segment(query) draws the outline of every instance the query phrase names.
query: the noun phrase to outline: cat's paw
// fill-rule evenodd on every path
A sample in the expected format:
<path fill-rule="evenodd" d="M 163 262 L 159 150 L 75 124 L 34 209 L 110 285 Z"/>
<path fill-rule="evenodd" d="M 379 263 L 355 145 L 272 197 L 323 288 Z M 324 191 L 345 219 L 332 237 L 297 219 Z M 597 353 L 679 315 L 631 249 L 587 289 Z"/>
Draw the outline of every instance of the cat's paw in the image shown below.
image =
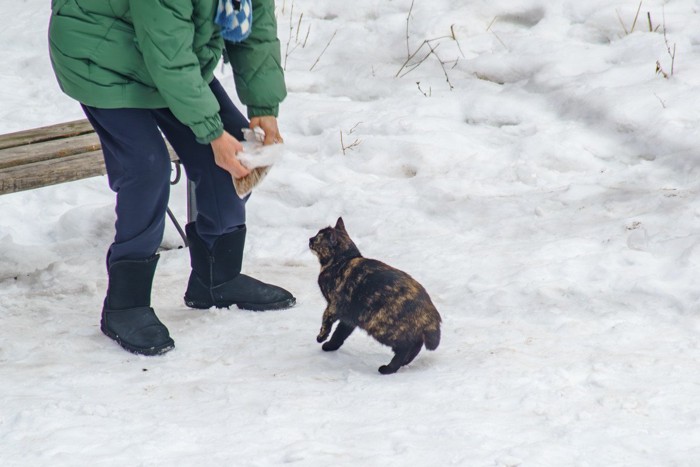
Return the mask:
<path fill-rule="evenodd" d="M 316 339 L 318 343 L 320 343 L 324 342 L 327 338 L 329 333 L 319 333 Z"/>
<path fill-rule="evenodd" d="M 322 345 L 322 350 L 327 351 L 335 351 L 339 349 L 341 345 L 336 344 L 331 341 L 327 342 Z"/>
<path fill-rule="evenodd" d="M 386 375 L 395 373 L 397 370 L 398 369 L 394 369 L 388 365 L 381 365 L 378 370 L 380 374 Z"/>

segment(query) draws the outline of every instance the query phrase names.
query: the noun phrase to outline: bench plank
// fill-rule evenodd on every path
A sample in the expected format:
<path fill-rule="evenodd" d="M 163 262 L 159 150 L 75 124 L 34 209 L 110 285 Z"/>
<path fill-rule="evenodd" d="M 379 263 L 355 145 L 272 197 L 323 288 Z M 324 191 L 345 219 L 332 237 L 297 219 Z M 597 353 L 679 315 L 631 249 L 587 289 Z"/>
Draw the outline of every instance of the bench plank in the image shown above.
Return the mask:
<path fill-rule="evenodd" d="M 22 191 L 106 174 L 106 170 L 101 149 L 77 154 L 64 155 L 50 159 L 40 160 L 30 163 L 0 169 L 0 195 Z M 171 161 L 178 162 L 179 160 L 173 149 L 168 145 Z"/>
<path fill-rule="evenodd" d="M 62 138 L 65 138 L 95 132 L 87 119 L 83 119 L 74 121 L 53 125 L 22 131 L 0 135 L 0 149 L 14 147 Z"/>
<path fill-rule="evenodd" d="M 99 139 L 96 133 L 89 133 L 72 137 L 56 139 L 25 145 L 0 149 L 0 170 L 11 167 L 77 154 L 99 150 L 101 146 Z"/>
<path fill-rule="evenodd" d="M 57 159 L 45 160 L 10 168 L 0 171 L 0 195 L 37 188 L 64 182 L 74 181 L 100 175 L 104 175 L 106 171 L 101 150 L 86 153 L 76 154 Z"/>

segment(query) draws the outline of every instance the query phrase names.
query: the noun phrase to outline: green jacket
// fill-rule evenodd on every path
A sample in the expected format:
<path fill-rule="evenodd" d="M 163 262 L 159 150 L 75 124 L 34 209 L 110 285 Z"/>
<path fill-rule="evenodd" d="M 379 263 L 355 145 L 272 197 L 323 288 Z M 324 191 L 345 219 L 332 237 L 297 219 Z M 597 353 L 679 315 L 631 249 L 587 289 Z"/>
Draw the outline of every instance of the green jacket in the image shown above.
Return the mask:
<path fill-rule="evenodd" d="M 169 108 L 181 122 L 191 128 L 200 143 L 209 143 L 223 132 L 218 103 L 208 85 L 212 80 L 224 46 L 218 27 L 212 21 L 219 0 L 52 0 L 52 12 L 49 30 L 49 41 L 51 61 L 61 90 L 81 103 L 98 108 Z M 277 116 L 279 105 L 286 95 L 274 14 L 274 0 L 253 0 L 253 30 L 244 43 L 227 46 L 241 103 L 247 106 L 249 116 L 270 115 Z"/>

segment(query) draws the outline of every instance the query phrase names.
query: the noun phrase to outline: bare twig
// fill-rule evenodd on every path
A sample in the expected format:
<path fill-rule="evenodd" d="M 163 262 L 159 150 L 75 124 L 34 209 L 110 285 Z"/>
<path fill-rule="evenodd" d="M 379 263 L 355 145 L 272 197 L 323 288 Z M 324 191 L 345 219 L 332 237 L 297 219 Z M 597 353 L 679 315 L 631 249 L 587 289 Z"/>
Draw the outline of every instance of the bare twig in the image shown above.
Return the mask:
<path fill-rule="evenodd" d="M 662 67 L 659 60 L 657 60 L 656 65 L 656 73 L 661 74 L 664 78 L 668 79 L 674 75 L 675 69 L 676 43 L 674 43 L 672 47 L 669 42 L 666 29 L 665 14 L 665 10 L 662 10 L 663 16 L 663 32 L 664 42 L 666 46 L 667 52 L 671 59 L 671 65 L 670 72 L 666 72 Z"/>
<path fill-rule="evenodd" d="M 456 36 L 456 34 L 454 30 L 454 25 L 453 23 L 450 27 L 451 35 L 452 39 L 456 42 L 458 48 L 463 58 L 466 58 L 459 42 Z"/>
<path fill-rule="evenodd" d="M 421 44 L 413 53 L 409 54 L 407 58 L 402 65 L 396 74 L 395 77 L 399 77 L 401 73 L 403 70 L 422 48 L 425 45 L 426 41 L 424 40 Z M 425 60 L 428 57 L 426 56 L 421 62 Z"/>
<path fill-rule="evenodd" d="M 493 31 L 490 32 L 494 35 L 494 36 L 504 48 L 505 49 L 508 51 L 509 51 L 509 49 L 508 47 L 500 37 Z"/>
<path fill-rule="evenodd" d="M 486 30 L 487 32 L 490 31 L 491 28 L 496 22 L 499 18 L 498 16 L 494 16 L 494 17 L 489 25 Z"/>
<path fill-rule="evenodd" d="M 433 50 L 440 46 L 440 42 L 433 48 L 430 43 L 438 41 L 448 38 L 452 36 L 442 36 L 436 38 L 424 40 L 418 48 L 406 59 L 397 73 L 394 77 L 402 77 L 409 73 L 416 68 L 426 60 L 433 54 Z M 424 46 L 428 46 L 431 51 L 427 53 L 424 57 L 417 62 L 411 65 L 408 71 L 401 73 L 416 56 L 420 52 Z M 440 62 L 444 64 L 448 62 Z M 435 56 L 439 59 L 439 57 Z"/>
<path fill-rule="evenodd" d="M 294 2 L 292 1 L 290 13 L 290 21 L 289 34 L 285 50 L 285 55 L 283 68 L 286 72 L 287 60 L 293 49 L 290 52 L 290 45 L 292 40 L 293 26 L 293 21 L 292 21 L 294 9 Z M 283 6 L 283 12 L 284 10 L 284 4 Z"/>
<path fill-rule="evenodd" d="M 435 51 L 440 44 L 439 41 L 446 39 L 450 39 L 455 41 L 462 57 L 466 57 L 457 39 L 453 23 L 450 27 L 450 33 L 447 35 L 423 40 L 417 48 L 412 53 L 410 46 L 410 24 L 412 12 L 416 0 L 412 0 L 406 19 L 406 31 L 405 35 L 406 41 L 406 49 L 407 57 L 395 75 L 396 78 L 404 77 L 409 73 L 414 70 L 424 62 L 432 55 L 438 60 L 451 90 L 454 89 L 450 81 L 445 64 L 451 62 L 446 62 L 440 58 Z M 426 53 L 417 62 L 413 62 L 426 45 L 430 51 Z M 431 45 L 434 41 L 439 43 L 435 46 Z M 457 63 L 456 60 L 452 67 L 453 69 Z"/>
<path fill-rule="evenodd" d="M 357 127 L 364 122 L 360 122 L 362 121 L 358 122 L 348 131 L 348 135 L 353 133 L 357 128 Z"/>
<path fill-rule="evenodd" d="M 633 32 L 635 28 L 639 15 L 641 9 L 642 3 L 643 0 L 640 0 L 640 2 L 635 16 L 633 22 L 630 33 L 631 32 Z"/>
<path fill-rule="evenodd" d="M 628 31 L 625 24 L 620 15 L 619 10 L 616 9 L 616 13 L 619 21 L 623 29 L 625 34 L 623 35 L 628 35 L 634 32 L 638 18 L 640 13 L 643 0 L 640 0 L 636 14 L 633 20 L 632 26 L 630 30 Z"/>
<path fill-rule="evenodd" d="M 407 55 L 411 55 L 410 51 L 409 40 L 409 28 L 411 15 L 415 0 L 412 0 L 406 19 L 406 41 Z"/>
<path fill-rule="evenodd" d="M 619 21 L 624 31 L 624 34 L 626 35 L 630 34 L 629 33 L 620 15 L 619 10 L 616 9 L 616 13 Z"/>
<path fill-rule="evenodd" d="M 396 77 L 402 77 L 404 76 L 424 62 L 431 54 L 429 51 L 421 60 L 411 66 L 409 70 L 402 74 L 401 73 L 408 65 L 408 64 L 422 48 L 422 47 L 428 43 L 425 40 L 412 55 L 408 57 L 404 63 L 395 76 Z"/>
<path fill-rule="evenodd" d="M 310 24 L 307 28 L 307 31 L 304 40 L 302 44 L 302 48 L 305 48 L 307 44 L 310 33 L 310 26 L 311 28 Z"/>
<path fill-rule="evenodd" d="M 294 33 L 294 23 L 293 19 L 294 9 L 294 2 L 292 1 L 290 9 L 290 23 L 289 34 L 285 50 L 283 69 L 286 70 L 287 65 L 287 61 L 289 57 L 300 44 L 302 48 L 305 48 L 310 34 L 310 24 L 307 28 L 306 34 L 303 42 L 300 42 L 300 34 L 304 12 L 301 13 L 297 22 L 296 23 L 296 33 Z M 284 4 L 283 6 L 283 12 L 284 10 Z"/>
<path fill-rule="evenodd" d="M 675 71 L 675 64 L 676 48 L 676 44 L 674 43 L 672 53 L 669 48 L 668 50 L 672 60 L 671 63 L 671 75 L 674 75 Z"/>
<path fill-rule="evenodd" d="M 343 131 L 339 130 L 341 147 L 344 156 L 348 150 L 352 150 L 360 144 L 362 141 L 356 138 L 353 142 L 348 145 L 345 145 L 343 135 Z M 362 122 L 359 122 L 353 126 L 346 134 L 351 135 L 355 130 Z"/>
<path fill-rule="evenodd" d="M 416 82 L 418 89 L 425 97 L 430 97 L 432 94 L 432 89 L 430 86 L 427 93 L 421 88 L 420 82 Z"/>
<path fill-rule="evenodd" d="M 452 89 L 453 91 L 454 87 L 449 78 L 449 76 L 445 67 L 445 62 L 439 57 L 435 51 L 436 47 L 432 47 L 432 45 L 428 44 L 429 49 L 430 48 L 431 52 L 438 60 L 445 76 L 447 82 L 451 91 Z"/>
<path fill-rule="evenodd" d="M 302 18 L 303 20 L 303 15 L 304 13 L 302 12 L 299 17 L 296 34 L 295 41 L 298 45 L 299 41 L 299 34 L 301 26 Z"/>
<path fill-rule="evenodd" d="M 669 55 L 671 59 L 671 75 L 674 75 L 676 48 L 676 43 L 673 44 L 673 50 L 671 50 L 668 39 L 667 35 L 665 19 L 665 10 L 663 13 L 663 31 L 664 41 Z"/>
<path fill-rule="evenodd" d="M 491 32 L 494 36 L 504 48 L 504 49 L 509 50 L 509 49 L 505 43 L 501 39 L 496 32 L 491 30 L 491 29 L 495 23 L 496 23 L 499 18 L 498 16 L 495 16 L 489 25 L 486 30 L 487 32 Z"/>
<path fill-rule="evenodd" d="M 309 70 L 311 72 L 318 63 L 330 45 L 337 33 L 337 29 L 331 37 L 319 56 Z"/>
<path fill-rule="evenodd" d="M 658 99 L 661 104 L 661 106 L 665 109 L 667 108 L 666 103 L 655 93 L 654 92 L 654 96 Z"/>

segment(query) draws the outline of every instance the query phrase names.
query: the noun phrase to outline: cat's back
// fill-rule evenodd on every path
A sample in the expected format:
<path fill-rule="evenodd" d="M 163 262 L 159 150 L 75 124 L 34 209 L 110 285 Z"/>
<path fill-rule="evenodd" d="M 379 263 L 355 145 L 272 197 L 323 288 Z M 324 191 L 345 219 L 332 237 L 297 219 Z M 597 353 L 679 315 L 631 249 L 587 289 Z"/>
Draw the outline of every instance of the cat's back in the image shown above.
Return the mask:
<path fill-rule="evenodd" d="M 424 290 L 422 286 L 412 277 L 407 273 L 399 269 L 393 267 L 381 261 L 374 259 L 359 257 L 352 260 L 348 263 L 345 274 L 348 278 L 357 283 L 373 289 L 377 288 L 387 290 L 395 288 L 401 288 L 410 287 Z"/>
<path fill-rule="evenodd" d="M 363 304 L 375 309 L 383 306 L 401 304 L 406 311 L 417 308 L 434 310 L 435 308 L 426 290 L 420 283 L 407 273 L 378 260 L 366 258 L 356 258 L 350 261 L 344 274 L 346 292 L 355 304 Z"/>

